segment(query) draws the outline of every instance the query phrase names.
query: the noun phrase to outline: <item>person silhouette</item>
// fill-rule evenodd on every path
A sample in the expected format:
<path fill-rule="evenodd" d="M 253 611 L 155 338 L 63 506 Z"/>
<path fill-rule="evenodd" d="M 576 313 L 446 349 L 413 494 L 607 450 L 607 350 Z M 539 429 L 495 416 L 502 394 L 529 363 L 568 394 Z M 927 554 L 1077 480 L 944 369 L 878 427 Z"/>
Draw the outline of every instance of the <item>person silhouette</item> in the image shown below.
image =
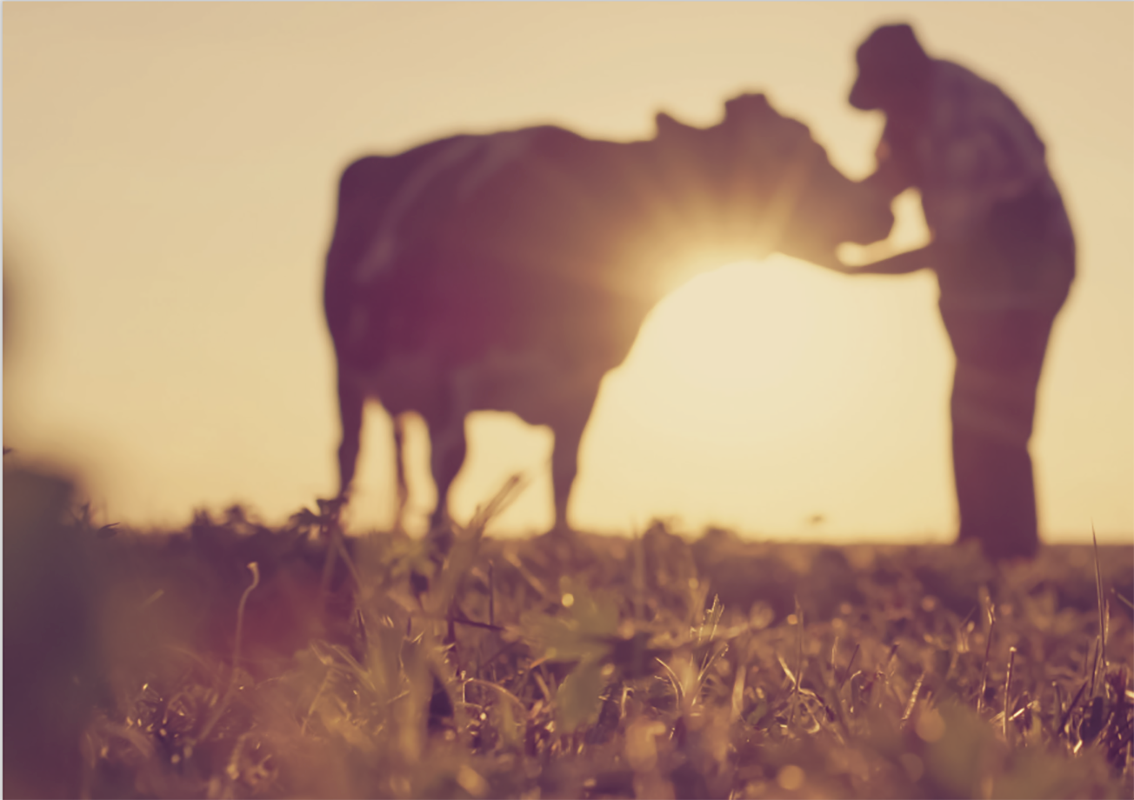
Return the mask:
<path fill-rule="evenodd" d="M 936 272 L 940 291 L 939 310 L 957 359 L 950 404 L 953 462 L 959 517 L 959 540 L 975 539 L 993 559 L 1034 556 L 1039 544 L 1033 471 L 1028 445 L 1033 429 L 1037 390 L 1052 325 L 1066 299 L 1075 274 L 1075 240 L 1062 198 L 1045 162 L 1045 146 L 1024 114 L 999 88 L 958 64 L 928 57 L 907 23 L 878 27 L 857 49 L 858 74 L 848 99 L 855 109 L 883 111 L 887 120 L 876 152 L 877 168 L 866 180 L 891 199 L 910 187 L 918 188 L 931 240 L 928 246 L 858 267 L 836 266 L 843 274 L 904 274 L 928 267 Z"/>

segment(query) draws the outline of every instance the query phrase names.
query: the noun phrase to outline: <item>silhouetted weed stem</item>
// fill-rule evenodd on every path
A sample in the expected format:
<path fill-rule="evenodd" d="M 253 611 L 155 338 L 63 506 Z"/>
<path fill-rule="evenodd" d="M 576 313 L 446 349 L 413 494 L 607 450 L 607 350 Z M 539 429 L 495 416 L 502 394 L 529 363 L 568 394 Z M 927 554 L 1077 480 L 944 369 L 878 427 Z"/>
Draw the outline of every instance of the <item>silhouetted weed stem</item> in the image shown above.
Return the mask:
<path fill-rule="evenodd" d="M 234 648 L 233 662 L 229 684 L 224 694 L 210 718 L 197 737 L 197 742 L 205 740 L 224 712 L 235 688 L 238 679 L 245 609 L 248 598 L 253 590 L 259 585 L 260 579 L 258 564 L 254 561 L 246 564 L 252 575 L 252 582 L 244 591 L 238 604 Z"/>
<path fill-rule="evenodd" d="M 794 683 L 791 710 L 789 717 L 789 724 L 793 723 L 797 712 L 800 700 L 800 693 L 804 664 L 804 613 L 797 595 L 794 599 L 797 630 L 797 671 Z"/>
<path fill-rule="evenodd" d="M 1106 653 L 1108 618 L 1107 607 L 1101 574 L 1099 559 L 1097 535 L 1092 521 L 1092 537 L 1099 620 L 1098 645 L 1096 660 L 1091 676 L 1092 683 L 1090 696 L 1094 698 L 1097 685 L 1097 678 L 1101 664 L 1102 674 L 1106 674 L 1107 664 Z"/>
<path fill-rule="evenodd" d="M 843 675 L 838 684 L 838 689 L 842 689 L 851 674 L 851 670 L 860 649 L 860 644 L 856 643 L 853 651 L 843 672 Z"/>
<path fill-rule="evenodd" d="M 1014 664 L 1017 651 L 1016 647 L 1013 646 L 1009 648 L 1009 659 L 1005 684 L 1003 706 L 1004 706 L 1002 732 L 1006 742 L 1008 737 L 1008 723 L 1011 712 L 1011 698 L 1010 694 L 1014 668 Z"/>
<path fill-rule="evenodd" d="M 985 694 L 987 689 L 988 668 L 993 638 L 996 622 L 995 612 L 993 606 L 990 602 L 987 610 L 989 622 L 989 627 L 987 635 L 986 649 L 982 666 L 980 684 L 980 688 L 977 699 L 976 710 L 979 715 L 983 707 Z"/>
<path fill-rule="evenodd" d="M 495 626 L 495 573 L 493 560 L 489 560 L 487 569 L 488 575 L 488 582 L 489 624 Z"/>

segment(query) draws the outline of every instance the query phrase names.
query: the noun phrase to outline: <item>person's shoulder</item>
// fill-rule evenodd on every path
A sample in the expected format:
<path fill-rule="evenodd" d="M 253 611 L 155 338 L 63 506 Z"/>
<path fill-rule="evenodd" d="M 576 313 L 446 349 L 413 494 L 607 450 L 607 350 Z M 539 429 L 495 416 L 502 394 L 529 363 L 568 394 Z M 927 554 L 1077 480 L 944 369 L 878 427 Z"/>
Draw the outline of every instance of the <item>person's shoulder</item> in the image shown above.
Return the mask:
<path fill-rule="evenodd" d="M 968 109 L 967 113 L 1025 122 L 1030 127 L 1026 117 L 1015 102 L 1002 87 L 959 64 L 944 60 L 935 60 L 935 91 L 939 103 L 947 103 L 954 107 Z"/>
<path fill-rule="evenodd" d="M 998 86 L 969 69 L 961 65 L 951 61 L 940 59 L 934 59 L 934 79 L 939 88 L 957 91 L 964 91 L 985 93 L 1004 94 Z"/>

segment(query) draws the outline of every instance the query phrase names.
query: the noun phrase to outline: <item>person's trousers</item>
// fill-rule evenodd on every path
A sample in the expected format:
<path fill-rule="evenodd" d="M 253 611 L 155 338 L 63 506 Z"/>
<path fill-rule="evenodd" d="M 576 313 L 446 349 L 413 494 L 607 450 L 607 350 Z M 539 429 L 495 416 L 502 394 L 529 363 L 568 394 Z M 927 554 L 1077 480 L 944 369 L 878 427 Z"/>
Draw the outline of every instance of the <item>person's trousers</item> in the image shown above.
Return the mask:
<path fill-rule="evenodd" d="M 1028 444 L 1033 428 L 1038 384 L 1052 324 L 1060 306 L 1045 308 L 990 310 L 942 308 L 942 316 L 956 354 L 957 361 L 951 403 L 953 462 L 960 522 L 959 539 L 977 539 L 988 556 L 996 558 L 1034 555 L 1039 543 L 1033 470 Z"/>

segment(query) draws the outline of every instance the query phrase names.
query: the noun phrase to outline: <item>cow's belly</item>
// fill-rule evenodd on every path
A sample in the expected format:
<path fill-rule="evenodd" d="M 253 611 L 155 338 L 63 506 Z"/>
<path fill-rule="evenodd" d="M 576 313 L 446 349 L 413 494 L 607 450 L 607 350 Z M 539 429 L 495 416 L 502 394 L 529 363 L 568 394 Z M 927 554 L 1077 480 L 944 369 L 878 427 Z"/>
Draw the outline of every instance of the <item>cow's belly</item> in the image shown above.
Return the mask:
<path fill-rule="evenodd" d="M 577 415 L 580 403 L 590 404 L 606 368 L 596 364 L 561 365 L 536 353 L 493 350 L 472 361 L 444 368 L 428 353 L 403 353 L 388 358 L 375 368 L 349 372 L 350 379 L 368 396 L 380 401 L 391 415 L 413 410 L 428 417 L 454 411 L 463 416 L 473 411 L 488 410 L 513 412 L 527 423 L 553 425 L 565 415 Z"/>
<path fill-rule="evenodd" d="M 554 425 L 561 419 L 577 415 L 580 403 L 586 403 L 585 409 L 589 410 L 596 388 L 605 370 L 594 364 L 564 365 L 533 353 L 490 352 L 482 359 L 454 370 L 451 383 L 454 401 L 467 411 L 480 410 L 510 411 L 528 423 Z"/>
<path fill-rule="evenodd" d="M 366 396 L 379 400 L 390 414 L 397 414 L 407 411 L 415 411 L 425 414 L 430 413 L 437 402 L 443 382 L 434 358 L 425 353 L 396 354 L 387 358 L 377 366 L 365 369 L 355 368 L 349 372 L 350 380 L 363 391 Z"/>

